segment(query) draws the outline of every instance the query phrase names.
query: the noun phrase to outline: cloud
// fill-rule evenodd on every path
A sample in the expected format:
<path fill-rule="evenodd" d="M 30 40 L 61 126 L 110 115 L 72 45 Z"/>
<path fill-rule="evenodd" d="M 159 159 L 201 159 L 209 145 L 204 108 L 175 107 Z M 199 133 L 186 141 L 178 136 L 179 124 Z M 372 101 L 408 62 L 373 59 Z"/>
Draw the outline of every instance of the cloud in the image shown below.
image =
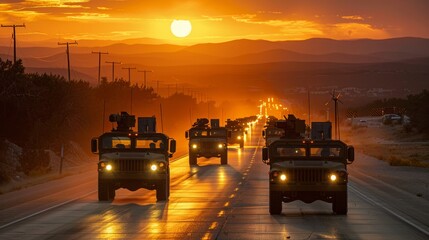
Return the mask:
<path fill-rule="evenodd" d="M 350 16 L 343 16 L 340 18 L 347 20 L 364 20 L 364 18 L 358 15 L 352 15 Z"/>
<path fill-rule="evenodd" d="M 70 13 L 74 15 L 68 16 L 66 17 L 70 19 L 85 20 L 99 20 L 108 19 L 112 20 L 109 14 L 102 13 L 86 12 L 82 12 L 78 14 Z"/>
<path fill-rule="evenodd" d="M 379 39 L 387 38 L 392 37 L 384 29 L 380 29 L 376 28 L 369 24 L 357 23 L 340 23 L 328 26 L 325 32 L 328 35 L 333 37 L 331 38 L 346 39 L 368 38 Z"/>

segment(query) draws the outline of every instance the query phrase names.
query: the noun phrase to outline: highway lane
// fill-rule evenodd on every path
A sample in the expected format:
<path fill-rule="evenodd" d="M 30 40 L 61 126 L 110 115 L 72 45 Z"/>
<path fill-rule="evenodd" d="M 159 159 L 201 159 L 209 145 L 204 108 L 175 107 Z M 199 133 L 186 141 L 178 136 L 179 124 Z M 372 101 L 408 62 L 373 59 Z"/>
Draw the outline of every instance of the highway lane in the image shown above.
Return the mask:
<path fill-rule="evenodd" d="M 28 193 L 24 195 L 26 200 L 20 201 L 20 194 L 16 193 L 7 196 L 0 196 L 0 203 L 6 203 L 5 208 L 0 204 L 0 239 L 185 239 L 367 239 L 428 239 L 428 235 L 385 209 L 390 209 L 402 216 L 404 212 L 390 206 L 385 206 L 383 202 L 393 202 L 394 195 L 381 194 L 379 189 L 374 187 L 374 180 L 358 174 L 352 175 L 349 192 L 349 213 L 346 217 L 332 214 L 331 205 L 320 201 L 310 204 L 295 202 L 283 205 L 283 215 L 271 216 L 268 212 L 268 167 L 261 162 L 261 146 L 264 140 L 260 138 L 261 126 L 259 126 L 251 132 L 244 149 L 233 147 L 229 150 L 229 165 L 222 166 L 219 159 L 198 159 L 199 166 L 189 167 L 187 157 L 181 158 L 171 164 L 172 183 L 170 200 L 166 202 L 156 202 L 154 191 L 140 190 L 133 192 L 118 189 L 115 201 L 110 203 L 97 201 L 95 171 L 72 177 L 68 180 L 59 180 L 54 184 L 50 183 L 44 187 L 38 186 L 37 192 L 42 192 L 47 197 L 39 198 L 36 192 L 33 201 L 28 201 L 32 195 Z M 30 215 L 51 207 L 53 208 L 36 215 Z M 16 205 L 9 200 L 16 194 Z M 424 231 L 428 226 L 424 222 L 420 224 Z M 12 222 L 31 216 L 21 221 Z M 53 189 L 47 191 L 46 186 Z M 400 203 L 394 206 L 400 208 Z"/>

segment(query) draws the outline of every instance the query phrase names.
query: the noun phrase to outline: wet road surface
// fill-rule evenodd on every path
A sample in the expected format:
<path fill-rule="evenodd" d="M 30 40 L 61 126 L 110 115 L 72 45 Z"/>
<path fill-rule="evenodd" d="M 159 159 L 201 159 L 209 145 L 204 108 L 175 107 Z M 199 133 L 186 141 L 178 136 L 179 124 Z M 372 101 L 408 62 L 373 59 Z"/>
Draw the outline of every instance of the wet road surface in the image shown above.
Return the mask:
<path fill-rule="evenodd" d="M 228 154 L 228 165 L 220 165 L 220 159 L 216 158 L 207 159 L 198 158 L 198 166 L 189 167 L 187 155 L 171 163 L 171 194 L 169 202 L 156 202 L 155 192 L 142 189 L 134 192 L 123 189 L 117 190 L 114 202 L 98 202 L 97 197 L 96 165 L 93 171 L 0 196 L 0 239 L 201 239 L 429 239 L 429 224 L 425 217 L 429 210 L 428 201 L 404 200 L 417 208 L 421 212 L 401 211 L 404 201 L 395 203 L 393 195 L 380 193 L 373 185 L 374 181 L 358 170 L 351 177 L 349 192 L 349 211 L 347 216 L 337 216 L 332 213 L 331 204 L 318 201 L 311 204 L 299 202 L 283 204 L 283 214 L 278 216 L 270 216 L 268 210 L 268 174 L 269 167 L 261 162 L 261 151 L 264 140 L 260 138 L 262 127 L 258 126 L 249 133 L 245 148 L 230 147 Z"/>

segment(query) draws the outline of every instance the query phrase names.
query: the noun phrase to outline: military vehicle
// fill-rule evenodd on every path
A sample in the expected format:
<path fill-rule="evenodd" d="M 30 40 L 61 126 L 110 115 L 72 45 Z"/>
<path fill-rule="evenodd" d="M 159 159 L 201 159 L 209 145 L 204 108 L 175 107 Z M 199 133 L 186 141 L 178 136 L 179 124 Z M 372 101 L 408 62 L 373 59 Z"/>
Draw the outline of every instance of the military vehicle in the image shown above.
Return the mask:
<path fill-rule="evenodd" d="M 98 153 L 99 157 L 98 168 L 98 197 L 99 201 L 112 201 L 115 197 L 115 189 L 124 188 L 133 191 L 143 188 L 150 190 L 156 190 L 156 195 L 157 201 L 161 201 L 168 200 L 170 191 L 170 176 L 169 159 L 176 150 L 176 140 L 169 138 L 166 134 L 156 132 L 156 121 L 155 117 L 138 117 L 138 132 L 132 130 L 135 125 L 136 120 L 134 115 L 130 115 L 124 111 L 121 114 L 112 114 L 109 118 L 110 122 L 117 124 L 117 129 L 113 128 L 111 132 L 104 133 L 97 138 L 93 138 L 91 142 L 91 149 L 93 153 Z"/>
<path fill-rule="evenodd" d="M 278 122 L 277 127 L 283 129 L 285 133 L 281 138 L 272 142 L 268 147 L 264 147 L 262 153 L 263 162 L 270 166 L 269 177 L 269 212 L 273 215 L 282 213 L 282 202 L 288 203 L 296 200 L 300 200 L 306 203 L 311 203 L 317 200 L 321 200 L 332 204 L 332 209 L 334 213 L 342 215 L 347 214 L 347 189 L 348 179 L 347 164 L 354 162 L 354 148 L 339 140 L 331 140 L 331 131 L 332 127 L 330 122 L 317 123 L 312 123 L 311 139 L 307 139 L 303 137 L 303 125 L 304 121 L 289 115 L 289 118 L 282 122 Z"/>
<path fill-rule="evenodd" d="M 209 120 L 206 118 L 197 119 L 197 120 L 189 130 L 185 132 L 185 136 L 189 141 L 189 165 L 197 165 L 197 157 L 204 157 L 208 158 L 215 157 L 221 157 L 221 164 L 223 165 L 227 164 L 228 160 L 227 149 L 227 142 L 228 132 L 225 127 L 220 127 L 219 123 L 219 119 L 211 119 L 209 124 Z"/>
<path fill-rule="evenodd" d="M 229 133 L 230 131 L 230 135 L 228 138 L 228 145 L 239 144 L 241 149 L 244 147 L 244 140 L 246 132 L 245 128 L 244 126 L 248 123 L 244 123 L 238 120 L 235 120 L 227 119 L 226 124 L 225 126 L 228 131 Z"/>

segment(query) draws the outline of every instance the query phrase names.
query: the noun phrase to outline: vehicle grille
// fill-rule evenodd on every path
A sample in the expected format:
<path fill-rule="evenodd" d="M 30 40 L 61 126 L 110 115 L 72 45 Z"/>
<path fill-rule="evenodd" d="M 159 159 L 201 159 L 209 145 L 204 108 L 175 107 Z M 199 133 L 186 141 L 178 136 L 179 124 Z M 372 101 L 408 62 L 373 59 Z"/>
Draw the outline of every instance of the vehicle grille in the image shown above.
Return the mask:
<path fill-rule="evenodd" d="M 201 142 L 200 144 L 201 148 L 205 149 L 216 148 L 217 150 L 218 143 L 212 142 Z"/>
<path fill-rule="evenodd" d="M 290 173 L 290 177 L 293 182 L 308 183 L 310 183 L 325 182 L 327 178 L 327 174 L 326 170 L 314 168 L 315 169 L 309 168 L 305 168 L 307 169 L 291 169 Z"/>
<path fill-rule="evenodd" d="M 119 159 L 121 160 L 116 160 L 115 165 L 116 165 L 119 172 L 137 172 L 144 171 L 145 169 L 145 162 L 144 160 L 134 159 Z"/>

